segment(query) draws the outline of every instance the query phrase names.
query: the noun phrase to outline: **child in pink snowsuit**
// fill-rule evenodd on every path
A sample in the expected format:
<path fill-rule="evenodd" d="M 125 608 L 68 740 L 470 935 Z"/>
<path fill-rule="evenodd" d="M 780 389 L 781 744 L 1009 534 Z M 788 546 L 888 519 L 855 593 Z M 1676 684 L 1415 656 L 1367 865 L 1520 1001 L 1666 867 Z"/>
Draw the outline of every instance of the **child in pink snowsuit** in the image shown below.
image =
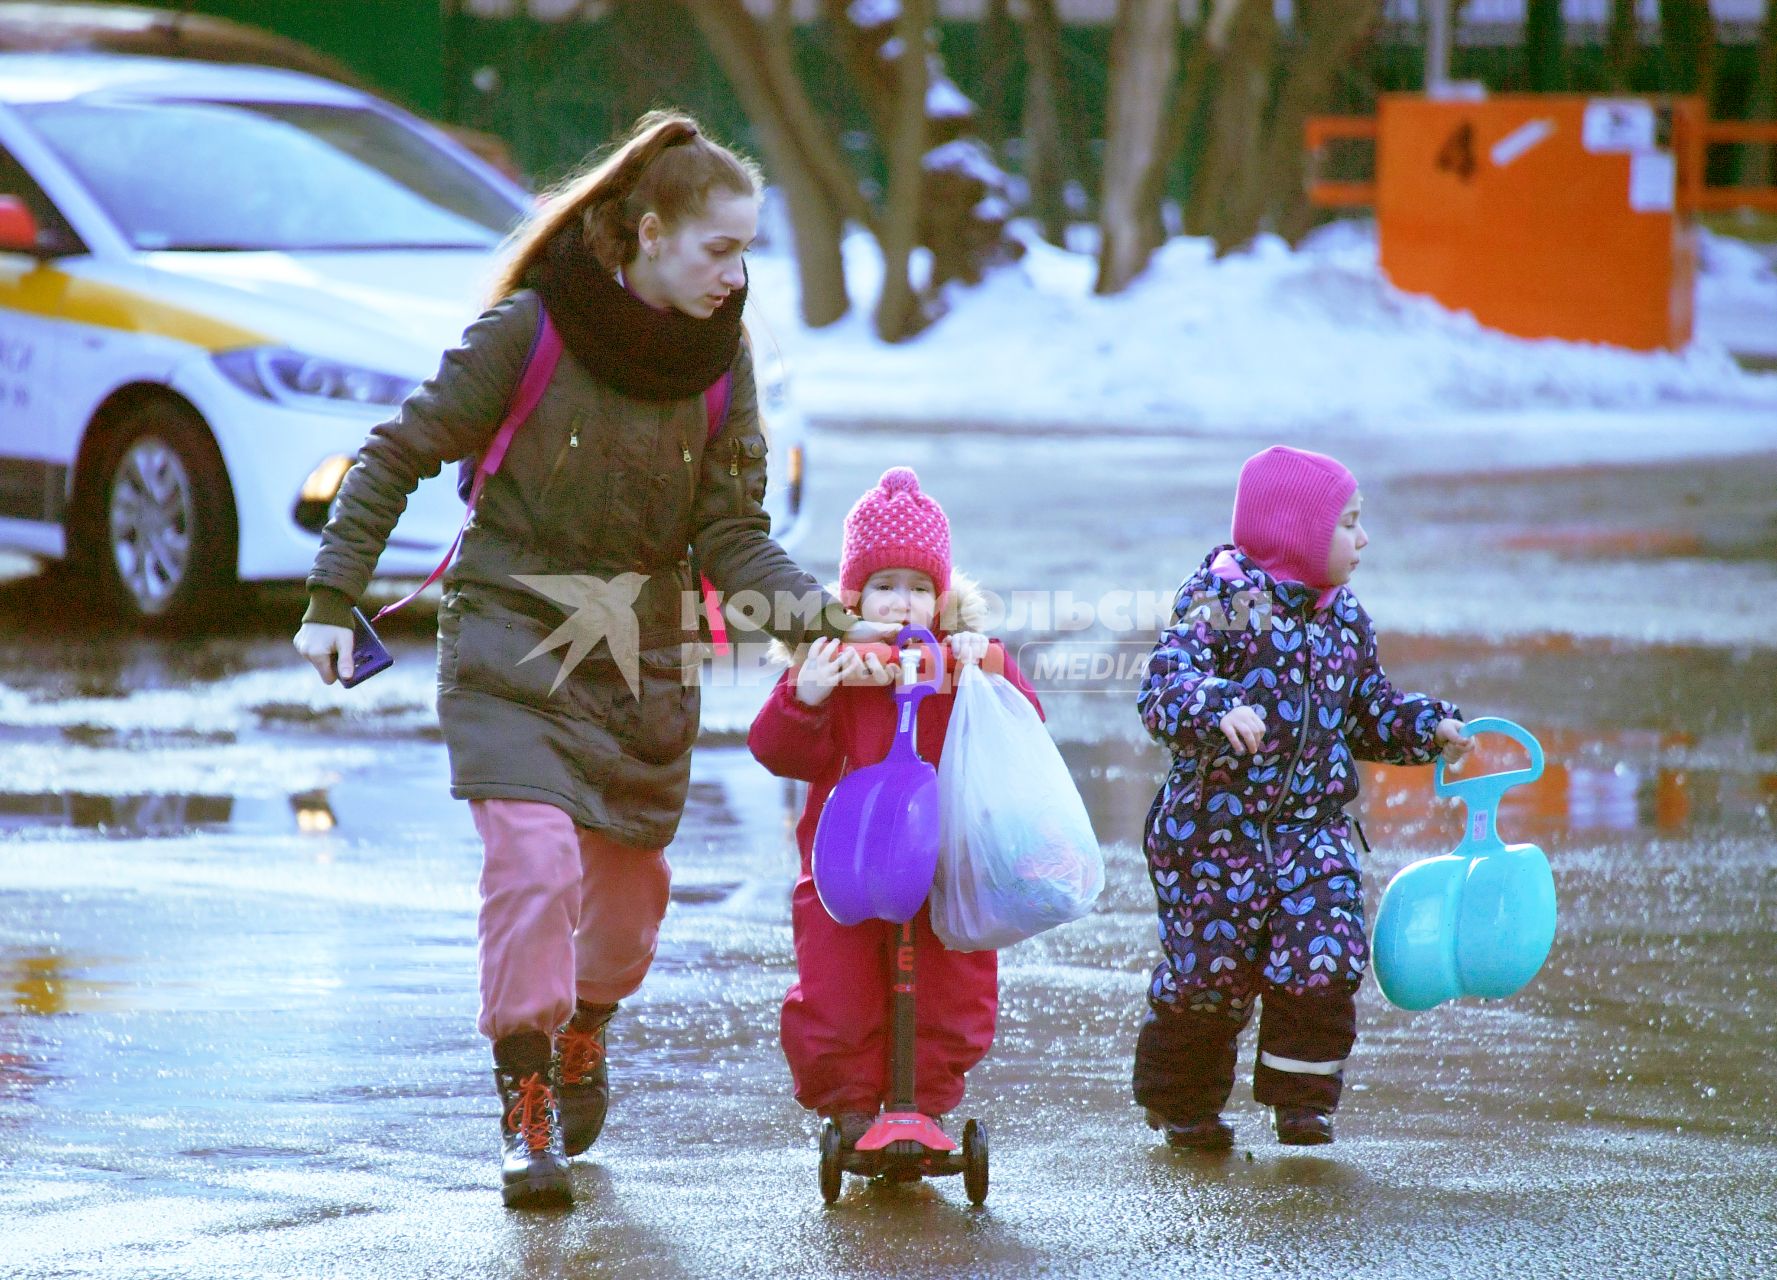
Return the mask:
<path fill-rule="evenodd" d="M 839 1123 L 844 1142 L 855 1145 L 882 1106 L 888 1092 L 889 962 L 899 927 L 880 920 L 844 927 L 820 903 L 810 870 L 814 834 L 826 799 L 844 775 L 884 759 L 894 735 L 897 714 L 889 686 L 896 674 L 877 660 L 819 639 L 778 683 L 752 726 L 748 746 L 771 773 L 811 784 L 797 831 L 802 866 L 792 892 L 792 921 L 798 976 L 782 1004 L 781 1039 L 800 1104 Z M 979 662 L 994 642 L 971 629 L 985 610 L 975 584 L 951 572 L 949 525 L 937 502 L 922 493 L 913 470 L 894 467 L 855 505 L 846 520 L 839 597 L 869 620 L 927 627 L 947 646 L 952 663 Z M 917 995 L 916 1105 L 934 1119 L 952 1110 L 963 1096 L 965 1075 L 990 1048 L 997 1009 L 997 956 L 994 951 L 952 952 L 937 941 L 924 907 L 914 919 L 921 972 Z M 916 743 L 922 759 L 937 764 L 954 703 L 954 682 L 919 703 Z M 1041 710 L 1040 702 L 1008 654 L 1003 674 Z"/>

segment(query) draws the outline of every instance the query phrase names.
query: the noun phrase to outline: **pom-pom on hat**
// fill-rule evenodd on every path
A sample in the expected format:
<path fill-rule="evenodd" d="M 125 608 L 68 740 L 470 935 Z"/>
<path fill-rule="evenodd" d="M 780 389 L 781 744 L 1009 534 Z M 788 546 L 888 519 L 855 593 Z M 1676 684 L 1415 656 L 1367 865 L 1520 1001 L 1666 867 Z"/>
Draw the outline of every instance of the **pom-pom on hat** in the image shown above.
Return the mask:
<path fill-rule="evenodd" d="M 951 570 L 950 532 L 947 518 L 937 501 L 921 492 L 917 475 L 910 467 L 894 467 L 884 473 L 878 484 L 859 499 L 845 518 L 839 583 L 843 592 L 859 594 L 870 575 L 881 569 L 908 568 L 928 574 L 940 596 L 949 589 Z"/>
<path fill-rule="evenodd" d="M 1277 445 L 1249 458 L 1240 470 L 1231 533 L 1235 545 L 1276 579 L 1325 589 L 1328 555 L 1340 513 L 1357 488 L 1357 480 L 1345 466 L 1327 455 Z"/>

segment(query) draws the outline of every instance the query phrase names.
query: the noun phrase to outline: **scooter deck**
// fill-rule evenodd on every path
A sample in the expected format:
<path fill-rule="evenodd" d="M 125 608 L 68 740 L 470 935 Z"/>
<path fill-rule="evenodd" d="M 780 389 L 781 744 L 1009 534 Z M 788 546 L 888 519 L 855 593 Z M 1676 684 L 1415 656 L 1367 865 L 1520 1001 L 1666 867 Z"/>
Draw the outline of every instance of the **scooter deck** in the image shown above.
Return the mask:
<path fill-rule="evenodd" d="M 892 1111 L 881 1114 L 853 1149 L 843 1154 L 842 1167 L 845 1171 L 866 1176 L 908 1181 L 927 1176 L 945 1176 L 963 1172 L 964 1161 L 958 1144 L 933 1119 L 918 1112 Z"/>

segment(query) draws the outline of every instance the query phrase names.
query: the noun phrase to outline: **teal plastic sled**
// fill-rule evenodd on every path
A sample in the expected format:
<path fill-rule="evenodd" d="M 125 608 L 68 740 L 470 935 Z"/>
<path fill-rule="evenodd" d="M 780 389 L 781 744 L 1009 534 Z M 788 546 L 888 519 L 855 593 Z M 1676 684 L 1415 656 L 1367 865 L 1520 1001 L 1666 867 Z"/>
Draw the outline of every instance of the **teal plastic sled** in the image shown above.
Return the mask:
<path fill-rule="evenodd" d="M 1480 718 L 1467 723 L 1468 734 L 1499 733 L 1528 748 L 1530 768 L 1447 783 L 1442 759 L 1436 763 L 1435 794 L 1463 799 L 1469 811 L 1464 839 L 1451 854 L 1415 862 L 1399 871 L 1385 890 L 1372 933 L 1372 965 L 1384 996 L 1397 1007 L 1418 1012 L 1463 995 L 1500 999 L 1519 992 L 1542 968 L 1556 933 L 1557 905 L 1551 868 L 1544 851 L 1532 844 L 1504 845 L 1497 831 L 1497 811 L 1506 791 L 1541 777 L 1545 758 L 1537 740 L 1516 723 L 1500 718 Z"/>

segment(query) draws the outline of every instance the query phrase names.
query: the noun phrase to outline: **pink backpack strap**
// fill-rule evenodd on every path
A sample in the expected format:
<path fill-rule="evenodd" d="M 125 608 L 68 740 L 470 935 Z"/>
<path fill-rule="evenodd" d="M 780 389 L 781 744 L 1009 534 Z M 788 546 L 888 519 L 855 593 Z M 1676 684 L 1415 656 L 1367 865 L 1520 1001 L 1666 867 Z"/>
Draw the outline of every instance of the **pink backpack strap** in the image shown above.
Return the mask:
<path fill-rule="evenodd" d="M 733 376 L 730 370 L 724 374 L 704 392 L 707 423 L 706 445 L 716 437 L 724 423 L 729 409 L 732 392 Z"/>
<path fill-rule="evenodd" d="M 488 477 L 497 472 L 516 432 L 535 410 L 555 371 L 562 353 L 562 341 L 546 310 L 540 310 L 540 321 L 505 417 L 478 462 L 467 501 L 464 520 L 445 556 L 420 587 L 402 599 L 384 607 L 373 617 L 373 622 L 407 605 L 443 575 L 456 554 Z"/>
<path fill-rule="evenodd" d="M 719 433 L 726 419 L 731 399 L 733 378 L 731 371 L 725 373 L 704 391 L 707 424 L 706 449 Z M 702 595 L 714 653 L 719 654 L 727 653 L 728 648 L 726 627 L 716 590 L 708 578 L 700 575 Z"/>

